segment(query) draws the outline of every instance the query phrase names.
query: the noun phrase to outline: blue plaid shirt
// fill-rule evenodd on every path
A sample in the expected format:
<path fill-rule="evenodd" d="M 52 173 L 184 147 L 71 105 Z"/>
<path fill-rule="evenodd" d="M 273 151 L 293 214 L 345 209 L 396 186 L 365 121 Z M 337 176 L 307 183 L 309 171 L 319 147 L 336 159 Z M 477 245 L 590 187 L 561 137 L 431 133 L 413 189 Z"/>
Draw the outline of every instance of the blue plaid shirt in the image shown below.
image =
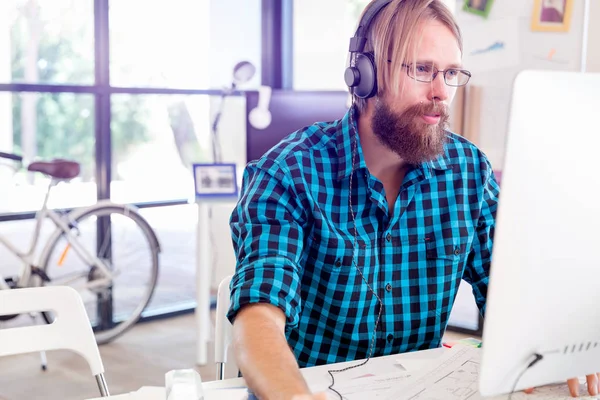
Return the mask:
<path fill-rule="evenodd" d="M 301 367 L 367 358 L 379 308 L 378 302 L 353 264 L 353 254 L 366 279 L 382 300 L 383 308 L 373 352 L 375 356 L 439 347 L 461 279 L 471 283 L 478 307 L 484 313 L 499 188 L 487 158 L 478 148 L 458 135 L 449 132 L 445 154 L 433 161 L 416 166 L 406 174 L 391 217 L 382 182 L 368 172 L 362 152 L 353 109 L 341 120 L 315 124 L 293 133 L 257 161 L 250 162 L 245 169 L 241 196 L 230 220 L 237 265 L 231 284 L 231 307 L 227 316 L 233 321 L 238 310 L 246 304 L 261 302 L 273 304 L 285 312 L 287 340 Z M 354 225 L 349 204 L 350 176 L 352 172 L 352 206 L 355 216 L 357 235 L 354 247 Z M 352 156 L 354 149 L 356 157 L 353 167 Z"/>

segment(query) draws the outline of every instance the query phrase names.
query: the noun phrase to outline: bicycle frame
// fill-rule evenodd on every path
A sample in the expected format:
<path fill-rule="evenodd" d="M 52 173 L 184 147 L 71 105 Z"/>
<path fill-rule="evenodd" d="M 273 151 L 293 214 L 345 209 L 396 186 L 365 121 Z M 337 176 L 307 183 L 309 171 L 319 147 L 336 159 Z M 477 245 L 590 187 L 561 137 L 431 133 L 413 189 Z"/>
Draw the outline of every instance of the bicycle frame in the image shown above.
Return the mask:
<path fill-rule="evenodd" d="M 39 242 L 42 223 L 47 217 L 53 222 L 57 230 L 50 238 L 62 233 L 64 233 L 68 243 L 83 261 L 92 266 L 96 266 L 102 273 L 104 277 L 101 279 L 95 279 L 91 282 L 88 282 L 84 287 L 90 289 L 94 287 L 106 285 L 112 280 L 113 274 L 108 266 L 98 257 L 91 254 L 82 246 L 77 237 L 72 231 L 71 220 L 69 217 L 73 212 L 62 215 L 52 209 L 48 209 L 47 204 L 51 188 L 57 185 L 61 181 L 52 179 L 47 190 L 42 207 L 36 214 L 36 222 L 34 232 L 31 238 L 30 247 L 26 252 L 22 252 L 7 239 L 0 234 L 0 243 L 21 260 L 22 264 L 22 268 L 17 280 L 17 287 L 27 287 L 31 276 L 32 267 L 40 267 L 38 264 L 40 260 L 46 259 L 46 255 L 51 249 L 46 248 L 52 241 L 51 239 L 42 252 L 40 257 L 35 258 L 35 252 Z M 3 276 L 0 273 L 0 290 L 10 289 Z M 62 281 L 53 281 L 53 284 L 65 285 L 69 284 L 69 280 Z"/>

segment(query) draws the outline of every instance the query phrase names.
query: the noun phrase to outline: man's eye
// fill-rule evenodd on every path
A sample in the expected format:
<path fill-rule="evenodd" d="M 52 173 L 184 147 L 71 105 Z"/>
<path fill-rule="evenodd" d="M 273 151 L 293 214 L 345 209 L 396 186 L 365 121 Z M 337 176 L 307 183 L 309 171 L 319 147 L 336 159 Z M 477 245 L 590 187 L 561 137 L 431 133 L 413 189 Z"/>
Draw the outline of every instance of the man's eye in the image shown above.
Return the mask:
<path fill-rule="evenodd" d="M 457 70 L 451 70 L 453 69 L 449 70 L 448 69 L 447 74 L 451 77 L 456 77 L 459 73 L 459 71 Z"/>
<path fill-rule="evenodd" d="M 416 72 L 419 73 L 430 73 L 431 71 L 431 67 L 427 65 L 417 65 L 415 68 Z"/>

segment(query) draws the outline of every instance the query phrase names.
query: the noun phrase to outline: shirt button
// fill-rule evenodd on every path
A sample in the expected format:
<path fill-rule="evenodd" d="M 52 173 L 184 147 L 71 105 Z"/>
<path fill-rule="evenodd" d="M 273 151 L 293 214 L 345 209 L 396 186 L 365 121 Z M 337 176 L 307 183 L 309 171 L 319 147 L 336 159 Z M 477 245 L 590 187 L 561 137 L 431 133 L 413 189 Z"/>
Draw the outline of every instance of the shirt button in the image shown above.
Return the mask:
<path fill-rule="evenodd" d="M 456 247 L 454 253 L 456 256 L 460 255 L 460 247 Z"/>
<path fill-rule="evenodd" d="M 336 260 L 335 265 L 337 267 L 341 267 L 341 260 L 337 259 L 339 260 Z"/>
<path fill-rule="evenodd" d="M 388 283 L 385 288 L 387 290 L 385 291 L 391 292 L 392 288 L 392 285 L 389 283 Z"/>
<path fill-rule="evenodd" d="M 389 242 L 390 242 L 392 237 L 390 233 L 389 232 L 386 236 L 386 240 Z"/>
<path fill-rule="evenodd" d="M 392 334 L 388 334 L 387 339 L 387 341 L 391 343 L 393 341 L 394 337 Z"/>

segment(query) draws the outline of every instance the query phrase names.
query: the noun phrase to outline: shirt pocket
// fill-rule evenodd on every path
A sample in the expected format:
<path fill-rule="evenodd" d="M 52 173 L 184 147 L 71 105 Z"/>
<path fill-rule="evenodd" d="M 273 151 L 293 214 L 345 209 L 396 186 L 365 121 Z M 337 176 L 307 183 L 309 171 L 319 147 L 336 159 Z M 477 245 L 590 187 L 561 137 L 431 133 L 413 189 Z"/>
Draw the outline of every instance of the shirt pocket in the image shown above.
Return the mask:
<path fill-rule="evenodd" d="M 434 260 L 439 259 L 448 260 L 453 262 L 466 257 L 467 249 L 467 245 L 465 241 L 452 237 L 446 238 L 442 237 L 438 240 L 426 238 L 425 240 L 426 246 L 426 258 L 429 260 Z"/>
<path fill-rule="evenodd" d="M 469 251 L 467 240 L 459 237 L 445 237 L 441 236 L 436 239 L 433 238 L 426 240 L 426 252 L 428 283 L 444 283 L 444 292 L 455 290 L 457 285 L 462 277 L 467 256 Z"/>
<path fill-rule="evenodd" d="M 325 272 L 333 274 L 346 273 L 354 269 L 353 260 L 354 245 L 351 239 L 345 238 L 340 235 L 333 235 L 326 238 L 311 237 L 310 243 L 308 243 L 309 249 L 307 257 L 307 264 L 313 268 L 316 273 L 321 272 Z"/>

